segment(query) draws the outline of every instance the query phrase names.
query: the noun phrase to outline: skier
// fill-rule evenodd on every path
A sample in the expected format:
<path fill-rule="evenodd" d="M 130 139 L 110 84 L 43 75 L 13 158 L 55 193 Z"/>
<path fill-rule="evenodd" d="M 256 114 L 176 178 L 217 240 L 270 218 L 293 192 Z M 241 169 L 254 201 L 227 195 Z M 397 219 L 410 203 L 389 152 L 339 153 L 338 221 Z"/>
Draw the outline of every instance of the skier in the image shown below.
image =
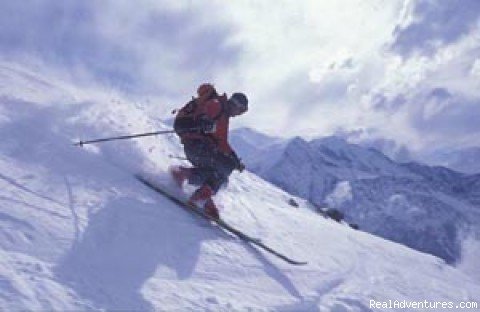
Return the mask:
<path fill-rule="evenodd" d="M 229 118 L 244 114 L 248 109 L 248 100 L 244 93 L 234 93 L 229 99 L 226 94 L 219 95 L 212 84 L 206 83 L 199 86 L 197 93 L 198 97 L 191 100 L 177 113 L 174 123 L 174 129 L 183 144 L 186 157 L 194 167 L 189 168 L 182 166 L 170 167 L 170 173 L 180 188 L 186 180 L 191 184 L 200 186 L 189 199 L 190 204 L 202 205 L 206 214 L 215 219 L 219 219 L 219 212 L 211 197 L 218 192 L 223 184 L 227 182 L 230 174 L 236 169 L 242 172 L 245 167 L 228 142 Z"/>

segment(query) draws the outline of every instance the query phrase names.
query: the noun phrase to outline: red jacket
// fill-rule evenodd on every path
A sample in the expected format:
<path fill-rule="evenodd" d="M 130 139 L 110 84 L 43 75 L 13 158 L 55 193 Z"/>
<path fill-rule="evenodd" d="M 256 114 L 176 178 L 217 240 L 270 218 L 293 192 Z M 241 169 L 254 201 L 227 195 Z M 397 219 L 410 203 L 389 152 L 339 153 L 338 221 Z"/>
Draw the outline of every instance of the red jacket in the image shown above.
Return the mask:
<path fill-rule="evenodd" d="M 193 139 L 201 138 L 210 137 L 217 146 L 218 146 L 219 150 L 227 155 L 231 154 L 233 150 L 228 142 L 229 118 L 228 114 L 225 112 L 223 107 L 222 102 L 226 100 L 226 97 L 221 97 L 208 100 L 200 105 L 195 112 L 195 117 L 204 114 L 213 120 L 215 120 L 215 125 L 212 133 L 205 134 L 195 133 L 187 133 L 184 135 L 182 135 L 182 143 L 186 140 Z"/>

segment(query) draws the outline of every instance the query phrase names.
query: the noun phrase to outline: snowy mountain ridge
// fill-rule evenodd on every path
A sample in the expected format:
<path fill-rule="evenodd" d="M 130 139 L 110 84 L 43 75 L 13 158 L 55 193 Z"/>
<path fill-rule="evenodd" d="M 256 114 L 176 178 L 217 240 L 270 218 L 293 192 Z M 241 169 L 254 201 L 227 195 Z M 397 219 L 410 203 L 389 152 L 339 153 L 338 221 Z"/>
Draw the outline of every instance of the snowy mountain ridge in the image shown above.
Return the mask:
<path fill-rule="evenodd" d="M 0 70 L 0 129 L 8 139 L 0 141 L 0 265 L 0 311 L 76 310 L 249 311 L 371 311 L 370 301 L 404 300 L 461 301 L 480 302 L 480 283 L 438 258 L 317 217 L 306 200 L 296 199 L 301 205 L 297 210 L 286 203 L 291 196 L 250 172 L 234 173 L 229 185 L 214 198 L 222 207 L 222 215 L 227 221 L 285 253 L 310 262 L 306 267 L 293 267 L 238 241 L 202 222 L 134 179 L 132 173 L 145 172 L 155 176 L 159 183 L 171 185 L 166 170 L 172 162 L 168 155 L 182 152 L 175 136 L 154 137 L 88 146 L 82 149 L 72 145 L 73 141 L 122 134 L 160 130 L 166 127 L 136 106 L 117 95 L 78 89 L 65 83 L 43 84 L 47 79 L 26 69 L 19 72 L 3 64 Z"/>
<path fill-rule="evenodd" d="M 339 137 L 328 137 L 307 141 L 299 137 L 288 140 L 283 140 L 281 145 L 265 145 L 259 150 L 269 157 L 262 158 L 246 158 L 247 167 L 257 174 L 288 192 L 304 198 L 321 207 L 327 206 L 341 210 L 351 222 L 359 224 L 362 229 L 374 234 L 441 257 L 451 263 L 461 259 L 461 245 L 463 236 L 472 231 L 477 235 L 480 231 L 478 225 L 480 221 L 480 176 L 463 174 L 443 167 L 433 167 L 416 163 L 396 163 L 377 150 L 350 143 Z M 234 133 L 232 142 L 241 150 L 245 150 L 244 146 L 249 143 Z M 252 144 L 249 148 L 253 149 L 259 144 Z"/>
<path fill-rule="evenodd" d="M 471 147 L 459 148 L 452 150 L 448 149 L 437 149 L 421 155 L 424 158 L 430 163 L 441 165 L 466 174 L 480 174 L 480 164 L 478 160 L 480 157 L 480 147 L 473 146 Z"/>

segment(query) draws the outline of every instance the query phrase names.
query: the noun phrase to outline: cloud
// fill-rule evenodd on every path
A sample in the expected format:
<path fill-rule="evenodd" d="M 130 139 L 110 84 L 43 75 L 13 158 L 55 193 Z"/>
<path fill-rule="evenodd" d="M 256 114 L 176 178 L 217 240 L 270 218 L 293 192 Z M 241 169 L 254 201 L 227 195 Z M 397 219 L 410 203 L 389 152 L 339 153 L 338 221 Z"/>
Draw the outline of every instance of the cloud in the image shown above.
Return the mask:
<path fill-rule="evenodd" d="M 480 120 L 480 99 L 469 99 L 459 95 L 452 95 L 447 92 L 441 95 L 434 94 L 437 89 L 435 89 L 424 96 L 419 96 L 416 100 L 418 105 L 410 108 L 410 118 L 412 126 L 420 133 L 424 133 L 424 140 L 427 142 L 438 142 L 437 145 L 452 145 L 464 142 L 467 138 L 470 142 L 475 142 L 480 145 L 480 140 L 474 138 L 480 133 L 480 125 L 477 120 Z"/>
<path fill-rule="evenodd" d="M 470 73 L 475 79 L 479 79 L 480 77 L 480 58 L 477 58 L 473 63 L 471 68 Z"/>
<path fill-rule="evenodd" d="M 395 31 L 395 40 L 392 46 L 393 50 L 405 57 L 409 57 L 415 52 L 431 56 L 434 54 L 439 47 L 453 43 L 457 41 L 463 36 L 469 33 L 479 20 L 480 14 L 480 2 L 476 0 L 451 0 L 447 1 L 427 0 L 418 0 L 411 3 L 411 8 L 412 12 L 408 22 L 404 25 L 399 25 Z"/>
<path fill-rule="evenodd" d="M 363 100 L 369 116 L 375 116 L 375 120 L 370 118 L 364 127 L 377 129 L 370 139 L 381 139 L 394 140 L 398 146 L 406 146 L 414 157 L 431 148 L 461 148 L 467 146 L 480 145 L 480 129 L 477 125 L 480 109 L 480 81 L 475 74 L 476 64 L 480 54 L 480 27 L 464 27 L 465 32 L 447 44 L 447 40 L 430 54 L 415 53 L 406 58 L 388 52 L 380 83 L 372 84 L 371 90 L 363 95 Z M 413 40 L 411 44 L 417 44 L 417 49 L 423 49 L 425 42 Z M 449 19 L 448 15 L 438 17 Z M 416 28 L 420 33 L 423 28 Z M 426 33 L 430 31 L 427 26 Z"/>
<path fill-rule="evenodd" d="M 0 3 L 0 51 L 3 57 L 13 58 L 19 55 L 26 55 L 39 58 L 51 65 L 73 69 L 81 68 L 91 74 L 101 82 L 116 88 L 139 93 L 143 92 L 172 93 L 179 92 L 179 80 L 191 86 L 204 80 L 213 80 L 217 70 L 235 63 L 240 52 L 240 48 L 227 42 L 232 32 L 228 26 L 205 22 L 205 17 L 194 11 L 175 7 L 167 1 L 155 2 L 145 0 L 135 3 L 124 1 L 61 1 L 48 0 L 23 2 L 4 1 Z"/>
<path fill-rule="evenodd" d="M 353 199 L 352 188 L 349 182 L 350 181 L 342 181 L 337 183 L 334 190 L 328 195 L 327 196 L 325 201 L 330 206 L 328 207 L 336 208 L 340 207 L 345 203 L 352 200 Z"/>
<path fill-rule="evenodd" d="M 407 162 L 412 161 L 413 158 L 409 149 L 405 145 L 399 144 L 396 140 L 383 138 L 377 129 L 373 128 L 369 128 L 352 130 L 347 130 L 343 128 L 340 128 L 333 134 L 343 138 L 347 141 L 353 143 L 360 144 L 363 146 L 376 149 L 397 162 Z"/>
<path fill-rule="evenodd" d="M 250 126 L 262 129 L 266 128 L 277 135 L 286 135 L 285 128 L 289 128 L 288 135 L 304 134 L 305 128 L 313 129 L 312 134 L 326 134 L 334 128 L 330 125 L 324 127 L 323 118 L 328 115 L 331 124 L 344 122 L 340 113 L 331 114 L 331 107 L 343 108 L 355 86 L 364 87 L 363 81 L 359 81 L 358 74 L 372 55 L 378 55 L 379 48 L 390 38 L 398 16 L 398 9 L 403 1 L 391 1 L 386 3 L 381 1 L 356 1 L 292 1 L 279 3 L 274 1 L 253 2 L 241 1 L 232 2 L 221 7 L 221 16 L 233 24 L 236 32 L 232 40 L 241 43 L 244 50 L 237 67 L 241 74 L 226 84 L 240 88 L 251 94 L 252 110 L 260 115 L 278 113 L 278 117 L 274 123 L 265 124 L 264 118 L 245 116 Z M 370 77 L 361 77 L 364 82 L 375 76 L 372 68 Z M 270 110 L 273 105 L 275 111 Z"/>

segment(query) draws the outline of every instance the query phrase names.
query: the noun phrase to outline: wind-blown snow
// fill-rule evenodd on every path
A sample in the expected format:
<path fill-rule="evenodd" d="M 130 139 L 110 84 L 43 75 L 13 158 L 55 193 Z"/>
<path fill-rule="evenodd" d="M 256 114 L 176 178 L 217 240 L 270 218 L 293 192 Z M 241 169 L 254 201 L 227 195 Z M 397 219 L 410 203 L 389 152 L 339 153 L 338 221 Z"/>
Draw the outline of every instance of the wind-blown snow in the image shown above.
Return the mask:
<path fill-rule="evenodd" d="M 152 137 L 135 140 L 111 142 L 82 149 L 72 145 L 72 139 L 85 139 L 164 129 L 164 125 L 144 113 L 140 108 L 116 95 L 89 90 L 82 90 L 4 62 L 0 67 L 0 113 L 0 131 L 5 135 L 0 144 L 0 310 L 12 311 L 29 310 L 179 310 L 183 311 L 216 310 L 337 311 L 369 311 L 369 300 L 405 300 L 480 301 L 480 287 L 476 281 L 437 258 L 318 217 L 304 200 L 297 199 L 301 208 L 292 208 L 288 203 L 289 195 L 250 172 L 234 173 L 228 186 L 215 196 L 225 220 L 291 257 L 310 262 L 305 266 L 292 266 L 239 241 L 186 212 L 133 178 L 133 173 L 144 172 L 171 186 L 165 170 L 174 162 L 168 155 L 182 153 L 178 141 L 174 136 Z"/>
<path fill-rule="evenodd" d="M 353 199 L 352 190 L 349 181 L 344 181 L 337 183 L 337 184 L 334 190 L 328 195 L 327 196 L 325 201 L 330 207 L 334 207 L 334 208 L 338 207 L 347 202 Z"/>

